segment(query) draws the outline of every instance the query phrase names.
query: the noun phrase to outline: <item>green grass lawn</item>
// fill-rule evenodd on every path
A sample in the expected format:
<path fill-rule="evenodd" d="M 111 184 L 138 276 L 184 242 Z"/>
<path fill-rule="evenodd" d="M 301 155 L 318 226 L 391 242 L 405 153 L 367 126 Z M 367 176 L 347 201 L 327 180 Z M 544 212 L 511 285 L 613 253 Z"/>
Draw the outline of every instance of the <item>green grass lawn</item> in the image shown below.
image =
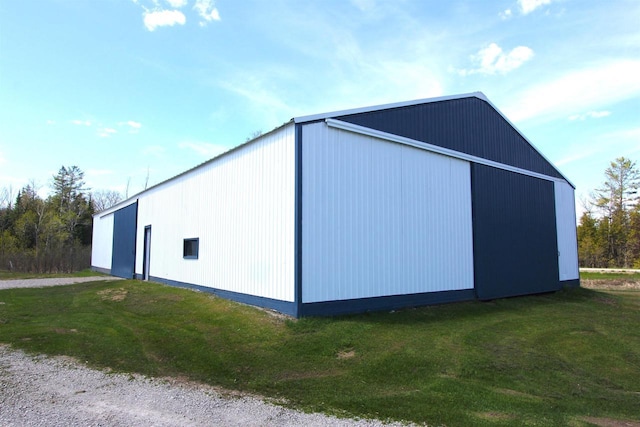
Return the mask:
<path fill-rule="evenodd" d="M 13 289 L 0 291 L 0 341 L 30 352 L 69 355 L 93 366 L 157 376 L 179 376 L 235 390 L 262 394 L 291 407 L 340 415 L 411 421 L 433 425 L 461 426 L 492 425 L 588 425 L 585 419 L 639 420 L 640 409 L 640 291 L 605 292 L 583 289 L 573 289 L 545 295 L 497 300 L 489 303 L 471 302 L 398 311 L 329 318 L 309 318 L 296 321 L 197 292 L 138 281 L 107 281 L 38 289 Z"/>
<path fill-rule="evenodd" d="M 591 279 L 602 280 L 615 279 L 636 280 L 640 280 L 640 273 L 616 273 L 602 272 L 604 273 L 598 272 L 580 272 L 580 279 Z"/>

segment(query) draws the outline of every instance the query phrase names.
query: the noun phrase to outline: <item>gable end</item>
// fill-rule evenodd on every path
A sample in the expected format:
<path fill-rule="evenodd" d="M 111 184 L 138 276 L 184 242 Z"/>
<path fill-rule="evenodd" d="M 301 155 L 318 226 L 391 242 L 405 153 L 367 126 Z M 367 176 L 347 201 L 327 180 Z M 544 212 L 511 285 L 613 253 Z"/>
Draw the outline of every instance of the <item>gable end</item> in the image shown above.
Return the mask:
<path fill-rule="evenodd" d="M 497 111 L 487 102 L 476 97 L 468 97 L 457 99 L 447 100 L 340 116 L 334 117 L 339 120 L 416 140 L 542 174 L 562 179 L 564 178 L 551 163 L 547 160 Z"/>

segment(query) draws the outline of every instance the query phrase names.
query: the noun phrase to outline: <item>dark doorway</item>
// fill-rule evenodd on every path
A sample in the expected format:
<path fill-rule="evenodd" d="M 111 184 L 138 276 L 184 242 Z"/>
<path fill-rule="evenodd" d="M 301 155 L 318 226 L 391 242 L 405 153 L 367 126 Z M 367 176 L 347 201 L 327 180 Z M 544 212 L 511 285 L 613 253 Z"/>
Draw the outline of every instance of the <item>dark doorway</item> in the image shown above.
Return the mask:
<path fill-rule="evenodd" d="M 144 242 L 143 270 L 143 280 L 149 280 L 150 262 L 151 235 L 151 225 L 145 227 Z"/>

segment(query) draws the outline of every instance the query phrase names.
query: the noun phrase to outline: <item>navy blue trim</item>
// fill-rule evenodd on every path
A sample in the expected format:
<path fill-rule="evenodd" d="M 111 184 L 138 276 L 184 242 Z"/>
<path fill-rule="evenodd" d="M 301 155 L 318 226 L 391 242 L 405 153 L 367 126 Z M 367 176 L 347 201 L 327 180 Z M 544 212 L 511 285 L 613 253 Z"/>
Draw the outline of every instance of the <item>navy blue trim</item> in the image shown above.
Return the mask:
<path fill-rule="evenodd" d="M 572 280 L 568 280 L 560 281 L 560 285 L 563 287 L 571 288 L 575 288 L 580 287 L 580 279 L 574 279 Z"/>
<path fill-rule="evenodd" d="M 296 303 L 251 295 L 209 287 L 192 284 L 173 280 L 150 276 L 150 281 L 166 284 L 172 286 L 190 289 L 213 294 L 224 299 L 230 300 L 245 304 L 271 309 L 292 316 L 296 317 Z"/>
<path fill-rule="evenodd" d="M 294 316 L 298 318 L 301 314 L 302 304 L 302 246 L 303 242 L 302 229 L 302 181 L 303 177 L 302 172 L 302 125 L 296 124 L 295 127 L 295 198 L 294 219 L 295 223 L 294 228 L 294 291 L 295 311 Z"/>
<path fill-rule="evenodd" d="M 101 268 L 102 267 L 91 266 L 90 270 L 97 272 L 105 274 L 111 275 L 111 269 Z"/>
<path fill-rule="evenodd" d="M 302 304 L 302 310 L 299 317 L 306 316 L 327 316 L 345 314 L 350 314 L 374 311 L 382 311 L 400 309 L 422 306 L 456 302 L 475 300 L 475 294 L 473 289 L 460 290 L 421 293 L 378 297 L 345 300 L 341 300 Z"/>

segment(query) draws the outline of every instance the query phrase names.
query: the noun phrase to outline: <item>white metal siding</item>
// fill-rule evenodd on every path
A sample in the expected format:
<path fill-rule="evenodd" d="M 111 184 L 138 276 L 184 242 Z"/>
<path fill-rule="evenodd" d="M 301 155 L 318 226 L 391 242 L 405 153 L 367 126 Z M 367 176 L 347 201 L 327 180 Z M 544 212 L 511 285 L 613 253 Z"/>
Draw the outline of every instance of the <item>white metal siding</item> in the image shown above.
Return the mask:
<path fill-rule="evenodd" d="M 324 122 L 303 126 L 302 267 L 302 299 L 304 303 L 473 288 L 473 264 L 470 169 L 468 162 L 411 147 L 328 127 Z"/>
<path fill-rule="evenodd" d="M 294 125 L 291 124 L 162 185 L 139 196 L 136 273 L 141 274 L 143 269 L 144 227 L 151 224 L 150 276 L 285 301 L 294 301 L 294 210 L 295 165 Z M 183 242 L 184 238 L 199 238 L 199 260 L 183 259 Z"/>
<path fill-rule="evenodd" d="M 562 182 L 556 182 L 554 186 L 555 194 L 556 222 L 558 247 L 559 265 L 559 281 L 579 279 L 579 273 L 577 245 L 575 205 L 574 190 L 569 184 Z"/>
<path fill-rule="evenodd" d="M 112 213 L 102 217 L 99 215 L 94 216 L 93 220 L 92 243 L 92 253 L 91 264 L 93 267 L 97 267 L 105 269 L 111 269 L 112 260 L 113 238 L 114 215 Z"/>

